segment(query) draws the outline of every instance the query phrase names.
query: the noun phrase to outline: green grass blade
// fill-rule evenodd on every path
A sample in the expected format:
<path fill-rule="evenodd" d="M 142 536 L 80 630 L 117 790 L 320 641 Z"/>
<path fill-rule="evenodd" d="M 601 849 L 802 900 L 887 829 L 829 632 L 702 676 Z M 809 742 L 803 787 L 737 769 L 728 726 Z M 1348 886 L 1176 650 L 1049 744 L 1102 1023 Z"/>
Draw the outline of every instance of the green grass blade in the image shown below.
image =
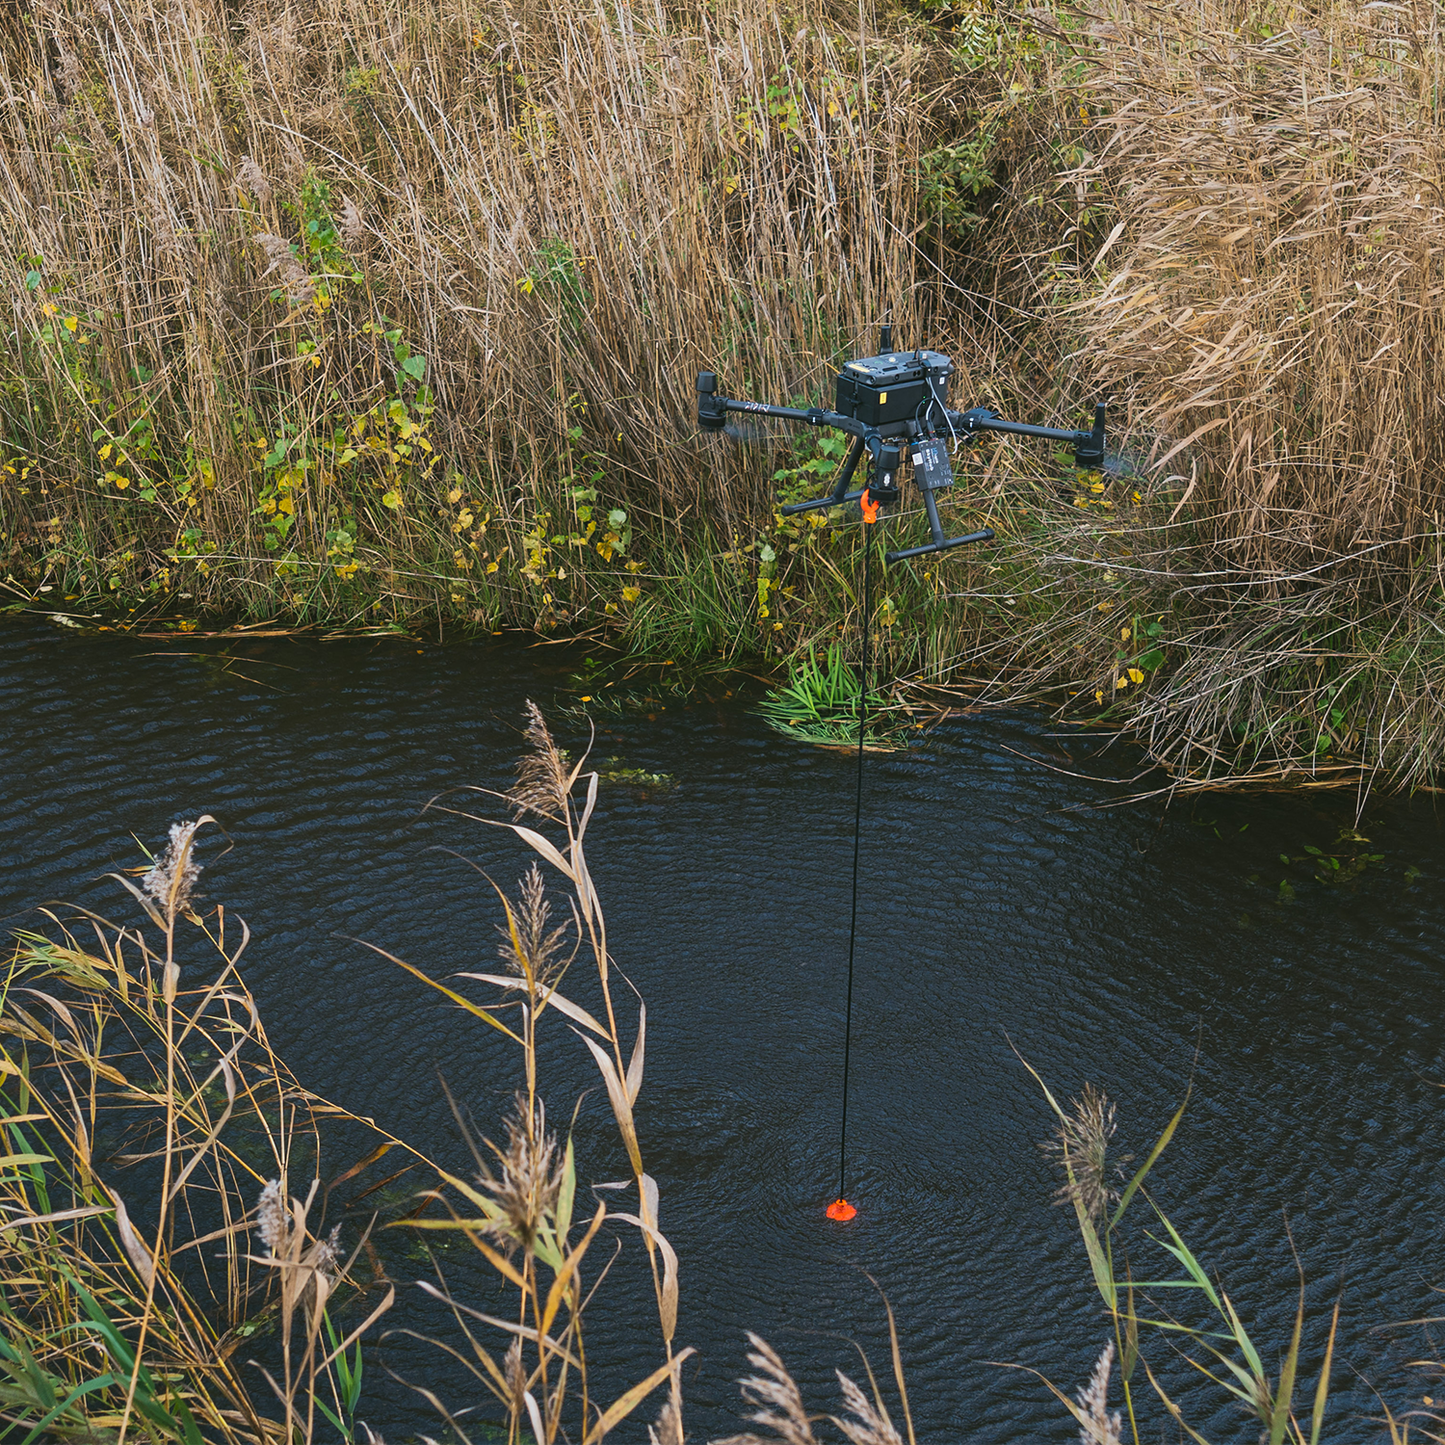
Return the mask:
<path fill-rule="evenodd" d="M 1206 1273 L 1163 1212 L 1151 1201 L 1155 1213 L 1169 1233 L 1172 1245 L 1152 1235 L 1148 1236 L 1174 1256 L 1201 1288 L 1217 1310 L 1223 1312 L 1219 1297 Z"/>
<path fill-rule="evenodd" d="M 1290 1416 L 1290 1407 L 1296 1376 L 1302 1329 L 1304 1308 L 1304 1297 L 1302 1284 L 1290 1347 L 1281 1370 L 1278 1388 L 1273 1405 L 1270 1427 L 1270 1445 L 1282 1445 L 1284 1435 Z"/>
<path fill-rule="evenodd" d="M 1327 1402 L 1333 1351 L 1335 1343 L 1341 1302 L 1337 1299 L 1334 1308 L 1326 1352 L 1316 1390 L 1312 1413 L 1310 1445 L 1318 1445 L 1321 1428 Z"/>
<path fill-rule="evenodd" d="M 35 1425 L 30 1434 L 26 1436 L 20 1445 L 32 1445 L 41 1438 L 51 1423 L 59 1418 L 85 1395 L 120 1383 L 112 1373 L 106 1373 L 82 1384 L 71 1391 L 64 1401 L 57 1405 Z"/>
<path fill-rule="evenodd" d="M 1262 1360 L 1244 1328 L 1227 1294 L 1221 1291 L 1224 1310 L 1229 1323 L 1241 1350 L 1254 1373 L 1262 1380 L 1266 1378 Z"/>
<path fill-rule="evenodd" d="M 1111 1231 L 1118 1225 L 1134 1196 L 1153 1166 L 1170 1142 L 1184 1114 L 1192 1089 L 1192 1084 L 1179 1107 L 1154 1145 L 1142 1166 L 1134 1175 L 1124 1190 L 1107 1227 L 1107 1231 Z"/>

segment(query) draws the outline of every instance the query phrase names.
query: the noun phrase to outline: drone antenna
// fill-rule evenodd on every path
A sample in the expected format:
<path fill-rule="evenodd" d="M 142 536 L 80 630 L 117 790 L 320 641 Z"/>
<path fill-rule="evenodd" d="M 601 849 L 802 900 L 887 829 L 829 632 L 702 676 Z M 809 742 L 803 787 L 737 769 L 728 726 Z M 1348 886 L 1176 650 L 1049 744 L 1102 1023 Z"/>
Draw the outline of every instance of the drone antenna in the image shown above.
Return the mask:
<path fill-rule="evenodd" d="M 893 350 L 893 327 L 891 321 L 891 310 L 888 314 L 890 319 L 882 325 L 880 333 L 880 353 L 887 353 Z"/>

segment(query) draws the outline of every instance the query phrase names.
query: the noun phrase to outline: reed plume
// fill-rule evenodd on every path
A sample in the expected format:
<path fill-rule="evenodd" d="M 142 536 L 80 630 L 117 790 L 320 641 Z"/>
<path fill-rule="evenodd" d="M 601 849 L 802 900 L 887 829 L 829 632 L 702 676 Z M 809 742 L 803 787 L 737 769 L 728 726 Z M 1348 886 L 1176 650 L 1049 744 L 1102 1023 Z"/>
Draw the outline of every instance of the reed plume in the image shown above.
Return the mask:
<path fill-rule="evenodd" d="M 560 819 L 565 812 L 570 794 L 572 780 L 565 762 L 537 705 L 529 699 L 526 705 L 527 719 L 524 735 L 528 748 L 520 757 L 517 766 L 517 781 L 507 795 L 517 817 L 532 813 L 545 818 Z"/>
<path fill-rule="evenodd" d="M 485 1170 L 479 1182 L 499 1207 L 498 1215 L 488 1221 L 484 1229 L 512 1245 L 530 1252 L 541 1224 L 555 1212 L 564 1181 L 565 1162 L 558 1148 L 555 1136 L 547 1131 L 545 1107 L 539 1099 L 530 1111 L 525 1095 L 519 1094 L 504 1122 L 507 1140 L 505 1149 L 488 1140 L 488 1145 L 500 1167 L 497 1175 Z"/>
<path fill-rule="evenodd" d="M 161 856 L 142 877 L 142 889 L 171 916 L 188 911 L 193 891 L 201 873 L 201 867 L 194 857 L 194 843 L 199 821 L 171 824 L 168 844 Z"/>
<path fill-rule="evenodd" d="M 1061 1204 L 1076 1203 L 1096 1225 L 1119 1195 L 1108 1181 L 1108 1147 L 1116 1129 L 1115 1106 L 1090 1083 L 1085 1083 L 1082 1098 L 1071 1101 L 1072 1112 L 1061 1116 L 1054 1135 L 1040 1147 L 1066 1171 L 1066 1182 L 1056 1191 L 1055 1200 Z"/>
<path fill-rule="evenodd" d="M 1109 1412 L 1107 1406 L 1110 1375 L 1115 1354 L 1115 1342 L 1111 1338 L 1106 1343 L 1097 1361 L 1088 1385 L 1080 1389 L 1076 1397 L 1080 1410 L 1080 1445 L 1122 1445 L 1122 1418 L 1119 1412 Z"/>
<path fill-rule="evenodd" d="M 715 1445 L 780 1445 L 817 1445 L 810 1417 L 804 1405 L 799 1388 L 776 1351 L 761 1337 L 750 1331 L 746 1335 L 751 1348 L 746 1357 L 756 1373 L 740 1381 L 743 1398 L 757 1408 L 745 1418 L 773 1432 L 765 1437 L 749 1431 L 712 1444 Z"/>
<path fill-rule="evenodd" d="M 516 975 L 518 988 L 530 987 L 535 983 L 545 988 L 555 982 L 566 963 L 559 961 L 566 944 L 568 929 L 565 924 L 550 928 L 551 906 L 546 897 L 545 884 L 540 868 L 534 860 L 521 881 L 518 894 L 508 909 L 508 923 L 497 927 L 501 940 L 498 951 L 507 968 Z"/>

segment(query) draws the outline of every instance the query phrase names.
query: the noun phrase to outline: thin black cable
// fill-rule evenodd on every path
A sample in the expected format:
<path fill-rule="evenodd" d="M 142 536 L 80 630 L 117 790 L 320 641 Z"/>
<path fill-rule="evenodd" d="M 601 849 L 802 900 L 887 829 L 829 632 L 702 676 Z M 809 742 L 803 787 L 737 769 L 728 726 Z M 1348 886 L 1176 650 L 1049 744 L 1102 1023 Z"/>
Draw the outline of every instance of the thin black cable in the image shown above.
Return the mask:
<path fill-rule="evenodd" d="M 858 714 L 857 782 L 855 808 L 855 829 L 849 950 L 848 956 L 840 1143 L 839 1184 L 838 1198 L 845 1198 L 847 1118 L 854 964 L 858 910 L 865 725 L 869 666 L 869 626 L 871 615 L 871 583 L 870 550 L 874 523 L 864 522 L 863 573 L 862 657 Z"/>

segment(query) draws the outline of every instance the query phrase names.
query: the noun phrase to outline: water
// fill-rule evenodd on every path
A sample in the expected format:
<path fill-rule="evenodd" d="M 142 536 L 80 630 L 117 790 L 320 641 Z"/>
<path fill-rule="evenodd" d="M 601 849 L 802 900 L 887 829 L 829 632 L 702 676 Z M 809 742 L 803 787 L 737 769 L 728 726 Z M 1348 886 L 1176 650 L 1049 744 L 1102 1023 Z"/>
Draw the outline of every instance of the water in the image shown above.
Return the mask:
<path fill-rule="evenodd" d="M 1445 998 L 1440 969 L 1442 838 L 1432 799 L 1369 806 L 1359 825 L 1370 844 L 1335 843 L 1355 822 L 1354 797 L 1326 793 L 1111 807 L 1135 761 L 1027 713 L 950 718 L 906 756 L 868 757 L 853 1043 L 849 1187 L 860 1217 L 844 1229 L 821 1218 L 835 1188 L 854 777 L 852 758 L 779 740 L 718 683 L 711 698 L 604 721 L 598 753 L 677 780 L 675 788 L 604 787 L 589 837 L 616 958 L 651 1011 L 639 1133 L 683 1271 L 678 1343 L 700 1348 L 684 1373 L 693 1439 L 734 1432 L 746 1328 L 766 1336 L 794 1368 L 814 1409 L 838 1409 L 833 1367 L 859 1372 L 854 1340 L 886 1371 L 887 1327 L 871 1274 L 897 1311 L 920 1439 L 996 1441 L 1076 1438 L 1039 1380 L 988 1362 L 1028 1364 L 1071 1391 L 1084 1382 L 1106 1334 L 1071 1214 L 1050 1204 L 1049 1111 L 1020 1054 L 1065 1098 L 1092 1080 L 1119 1102 L 1121 1147 L 1142 1156 L 1193 1081 L 1185 1123 L 1153 1177 L 1156 1196 L 1277 1358 L 1291 1323 L 1296 1283 L 1287 1227 L 1308 1278 L 1307 1364 L 1318 1360 L 1333 1299 L 1343 1297 L 1332 1438 L 1373 1438 L 1374 1387 L 1398 1410 L 1431 1387 L 1404 1363 L 1432 1351 L 1424 1330 L 1374 1328 L 1439 1312 L 1445 1186 L 1438 1164 Z M 507 786 L 526 697 L 551 710 L 575 699 L 579 650 L 505 640 L 442 646 L 400 641 L 201 643 L 68 635 L 28 619 L 0 626 L 0 702 L 6 722 L 1 918 L 7 929 L 36 923 L 30 907 L 57 896 L 120 912 L 118 888 L 98 875 L 138 861 L 131 833 L 154 845 L 176 817 L 215 813 L 236 846 L 205 875 L 206 893 L 248 919 L 255 933 L 247 970 L 273 1041 L 302 1080 L 465 1171 L 466 1149 L 444 1103 L 439 1074 L 489 1128 L 517 1080 L 505 1042 L 354 941 L 365 938 L 433 973 L 493 968 L 496 910 L 483 880 L 440 847 L 459 849 L 508 884 L 526 859 L 507 834 L 421 809 L 453 785 Z M 619 1227 L 624 1254 L 600 1294 L 591 1346 L 618 1385 L 655 1367 L 655 1317 L 635 1238 Z M 542 1072 L 555 1121 L 585 1092 L 576 1135 L 583 1180 L 619 1179 L 626 1168 L 595 1073 L 575 1037 L 554 1029 Z M 435 1351 L 394 1333 L 372 1360 L 463 1405 L 478 1398 Z M 362 1416 L 393 1439 L 436 1428 L 432 1414 L 397 1378 L 372 1370 Z M 1356 881 L 1316 883 L 1305 848 L 1382 855 Z M 387 1323 L 455 1336 L 442 1311 L 408 1287 Z M 1193 1397 L 1211 1439 L 1254 1439 L 1242 1413 L 1207 1409 L 1218 1393 Z M 465 1271 L 455 1279 L 482 1308 L 501 1301 Z M 1158 1255 L 1137 1260 L 1141 1275 L 1160 1277 Z"/>

